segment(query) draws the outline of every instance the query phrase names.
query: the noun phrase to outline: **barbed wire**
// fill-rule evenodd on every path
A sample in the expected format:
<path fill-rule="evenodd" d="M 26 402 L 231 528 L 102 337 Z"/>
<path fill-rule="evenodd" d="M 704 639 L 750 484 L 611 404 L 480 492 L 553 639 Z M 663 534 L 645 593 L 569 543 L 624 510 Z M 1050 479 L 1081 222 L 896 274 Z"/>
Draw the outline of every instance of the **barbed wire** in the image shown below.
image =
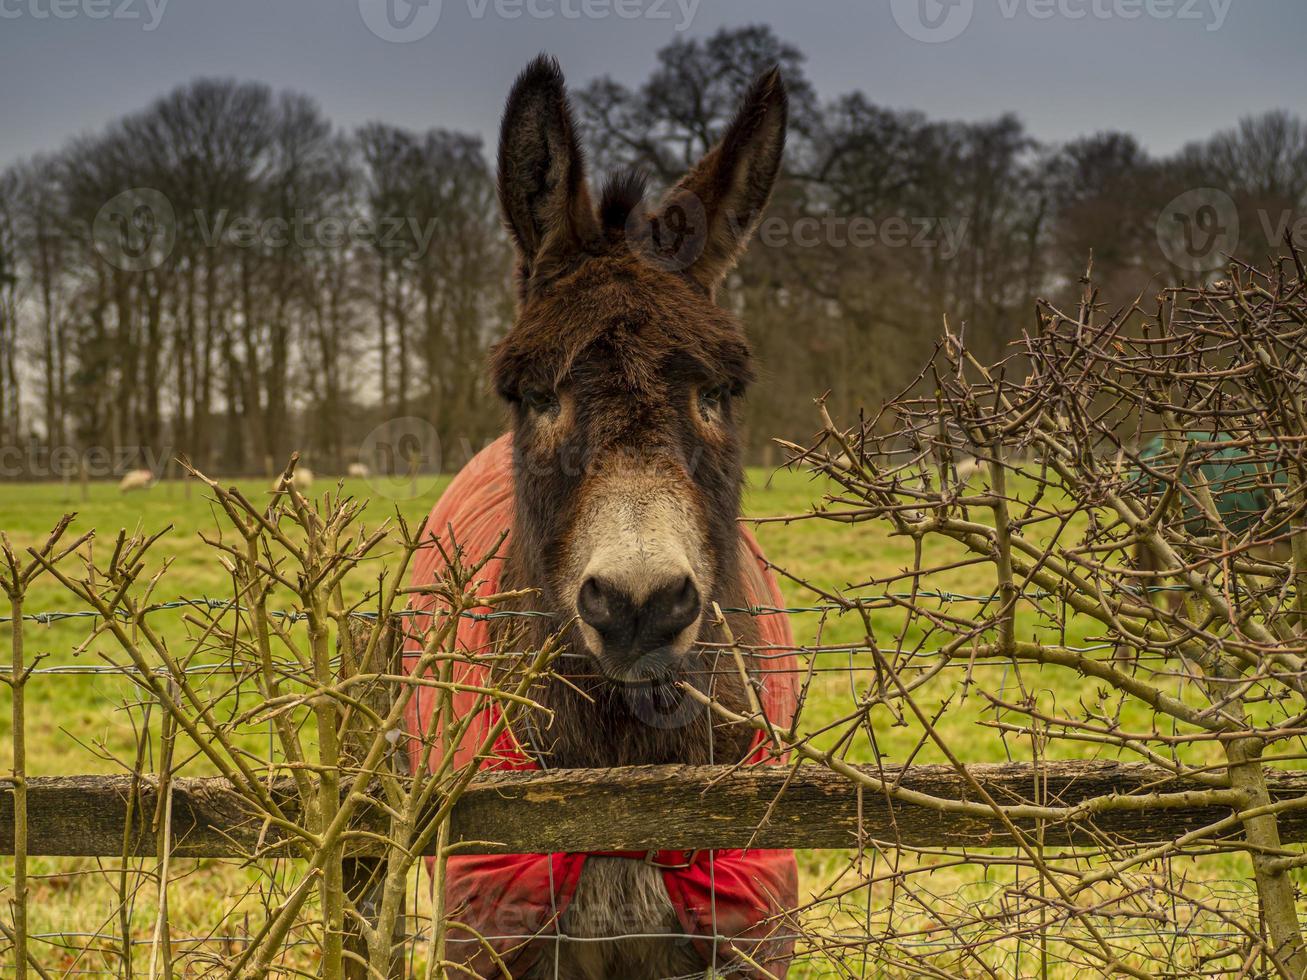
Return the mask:
<path fill-rule="evenodd" d="M 991 603 L 1004 599 L 999 593 L 973 594 L 935 590 L 884 592 L 872 597 L 809 605 L 750 605 L 721 607 L 724 613 L 755 615 L 788 615 L 812 613 L 847 613 L 871 607 L 871 603 L 883 600 L 937 599 L 943 602 L 968 602 Z M 251 612 L 250 607 L 228 600 L 201 598 L 182 598 L 147 605 L 136 612 L 139 616 L 163 611 L 189 609 L 223 612 Z M 46 625 L 68 620 L 86 618 L 104 618 L 98 610 L 48 611 L 22 614 L 23 621 Z M 485 613 L 467 609 L 459 614 L 462 618 L 477 621 L 517 618 L 557 618 L 552 612 L 533 610 L 495 610 Z M 267 610 L 269 617 L 295 622 L 307 621 L 310 614 L 295 610 Z M 1134 588 L 1136 594 L 1186 591 L 1186 586 L 1158 585 Z M 1058 593 L 1047 590 L 1030 590 L 1021 592 L 1021 598 L 1035 601 L 1060 597 Z M 391 612 L 391 617 L 408 618 L 431 616 L 432 610 L 404 609 Z M 379 613 L 367 611 L 352 611 L 347 616 L 364 621 L 375 621 Z M 117 613 L 119 620 L 130 621 L 134 615 L 120 609 Z M 0 624 L 12 623 L 13 617 L 0 616 Z"/>
<path fill-rule="evenodd" d="M 739 643 L 734 646 L 747 660 L 771 662 L 794 656 L 805 658 L 828 656 L 848 657 L 861 655 L 868 660 L 867 669 L 875 668 L 875 656 L 864 644 L 854 643 L 825 646 L 819 649 L 800 646 L 754 645 Z M 147 673 L 127 664 L 71 664 L 46 667 L 32 667 L 24 671 L 24 676 L 99 676 L 146 677 Z M 192 664 L 171 668 L 161 666 L 149 672 L 148 676 L 167 677 L 177 672 L 188 675 L 233 674 L 264 669 L 265 665 L 243 660 L 226 659 L 205 664 Z M 768 676 L 801 675 L 812 673 L 848 673 L 850 666 L 817 667 L 802 665 L 795 668 L 769 668 Z M 1114 643 L 1082 645 L 1057 644 L 1057 649 L 1072 653 L 1084 654 L 1099 653 L 1115 649 Z M 928 650 L 902 651 L 897 655 L 904 662 L 934 660 L 943 653 L 942 647 Z M 504 650 L 493 653 L 471 655 L 480 660 L 490 660 L 533 657 L 535 650 Z M 304 669 L 302 664 L 289 661 L 272 661 L 271 668 L 284 675 L 292 675 Z M 556 654 L 556 660 L 593 660 L 590 654 L 564 651 Z M 699 671 L 705 676 L 731 676 L 737 671 L 733 666 L 716 670 Z M 968 661 L 951 658 L 943 667 L 967 670 Z M 597 678 L 603 675 L 569 673 L 569 677 L 577 679 Z M 1163 658 L 1146 656 L 1134 658 L 1138 662 L 1149 662 Z M 0 669 L 0 681 L 12 676 L 7 669 Z M 341 662 L 333 657 L 328 663 L 337 668 Z"/>

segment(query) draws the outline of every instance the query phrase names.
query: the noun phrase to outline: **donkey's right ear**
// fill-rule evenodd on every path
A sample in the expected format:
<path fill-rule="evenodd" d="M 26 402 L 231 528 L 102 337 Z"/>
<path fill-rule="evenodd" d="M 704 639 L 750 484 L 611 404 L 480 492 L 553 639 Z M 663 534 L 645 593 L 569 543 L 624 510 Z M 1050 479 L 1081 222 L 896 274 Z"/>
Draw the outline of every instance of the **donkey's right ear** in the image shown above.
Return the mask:
<path fill-rule="evenodd" d="M 570 269 L 596 244 L 600 231 L 589 192 L 583 156 L 560 68 L 556 60 L 543 54 L 532 61 L 516 80 L 507 102 L 501 128 L 498 156 L 498 191 L 504 218 L 518 250 L 520 292 L 525 296 L 533 286 Z"/>
<path fill-rule="evenodd" d="M 760 221 L 781 167 L 788 120 L 788 99 L 779 68 L 774 67 L 754 81 L 719 143 L 666 195 L 662 204 L 661 222 L 672 233 L 668 241 L 677 254 L 672 260 L 710 296 L 734 265 Z"/>

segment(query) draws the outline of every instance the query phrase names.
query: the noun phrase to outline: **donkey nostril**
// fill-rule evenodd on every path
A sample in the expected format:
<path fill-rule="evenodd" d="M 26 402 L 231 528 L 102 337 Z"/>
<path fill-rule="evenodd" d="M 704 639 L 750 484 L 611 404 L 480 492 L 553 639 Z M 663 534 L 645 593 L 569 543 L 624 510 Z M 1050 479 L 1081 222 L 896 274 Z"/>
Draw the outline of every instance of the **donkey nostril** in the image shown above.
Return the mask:
<path fill-rule="evenodd" d="M 692 577 L 686 576 L 680 581 L 664 587 L 653 594 L 647 603 L 641 617 L 648 632 L 654 634 L 663 639 L 670 639 L 692 624 L 698 619 L 701 609 L 700 595 Z"/>
<path fill-rule="evenodd" d="M 701 606 L 698 589 L 692 579 L 687 576 L 684 581 L 673 606 L 672 618 L 683 620 L 682 628 L 689 625 L 698 618 Z"/>
<path fill-rule="evenodd" d="M 583 621 L 601 633 L 611 629 L 618 614 L 619 598 L 612 585 L 598 578 L 591 576 L 584 581 L 578 595 L 577 606 L 578 614 Z"/>

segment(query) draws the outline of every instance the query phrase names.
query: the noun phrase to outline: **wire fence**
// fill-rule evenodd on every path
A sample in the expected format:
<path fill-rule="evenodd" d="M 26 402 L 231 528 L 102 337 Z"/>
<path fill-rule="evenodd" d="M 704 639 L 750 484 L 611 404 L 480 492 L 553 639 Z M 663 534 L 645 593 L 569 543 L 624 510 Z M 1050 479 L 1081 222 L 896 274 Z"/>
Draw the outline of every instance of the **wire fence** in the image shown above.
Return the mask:
<path fill-rule="evenodd" d="M 849 950 L 885 941 L 892 947 L 877 954 L 887 964 L 907 950 L 911 958 L 939 959 L 972 957 L 980 948 L 1009 942 L 1013 949 L 991 964 L 994 969 L 1010 968 L 1016 976 L 1034 954 L 1019 947 L 1040 941 L 1072 951 L 1066 954 L 1043 950 L 1038 961 L 1049 968 L 1083 966 L 1072 922 L 1065 916 L 1044 917 L 1037 927 L 1033 923 L 1018 924 L 1005 918 L 1000 929 L 988 924 L 984 917 L 968 926 L 957 922 L 942 936 L 900 931 L 891 918 L 883 922 L 880 940 L 872 926 L 878 864 L 890 861 L 880 851 L 858 880 L 865 883 L 860 932 L 833 925 L 821 928 L 824 917 L 852 914 L 846 907 L 834 914 L 827 910 L 829 900 L 813 902 L 805 911 L 805 929 L 773 932 L 772 941 L 803 944 L 807 959 L 799 962 L 844 963 L 839 969 L 849 972 Z M 1155 921 L 1147 931 L 1136 927 L 1101 928 L 1096 932 L 1105 941 L 1116 944 L 1176 943 L 1217 945 L 1247 938 L 1237 931 L 1174 916 L 1169 921 Z M 79 931 L 37 931 L 27 937 L 32 946 L 81 958 L 96 954 L 97 946 L 146 950 L 155 943 L 153 937 Z M 202 963 L 213 955 L 228 962 L 256 944 L 257 931 L 169 936 L 173 955 L 181 962 Z M 745 656 L 777 657 L 793 653 L 806 658 L 840 654 L 849 662 L 829 669 L 847 675 L 860 658 L 864 672 L 874 670 L 876 657 L 863 643 L 815 647 L 799 645 L 784 651 L 741 650 Z M 165 613 L 200 611 L 215 617 L 252 614 L 251 607 L 210 599 L 184 599 L 141 606 L 128 621 L 139 623 Z M 398 936 L 406 951 L 408 973 L 422 972 L 423 958 L 432 946 L 428 920 L 412 915 Z M 657 933 L 617 930 L 603 938 L 557 937 L 559 945 L 606 941 L 702 941 L 703 934 L 671 930 Z M 734 607 L 731 611 L 749 615 L 812 613 L 821 616 L 857 613 L 858 604 L 821 603 L 807 605 Z M 65 665 L 27 668 L 27 676 L 71 674 L 132 675 L 135 669 L 127 665 Z M 268 667 L 267 663 L 228 660 L 182 667 L 180 672 L 194 677 L 224 672 L 247 673 Z M 1001 596 L 918 590 L 893 596 L 935 599 L 942 603 L 996 603 Z M 1255 895 L 1238 879 L 1203 882 L 1209 901 L 1224 887 L 1224 900 L 1236 906 Z M 42 626 L 68 620 L 104 620 L 98 610 L 66 610 L 55 614 L 25 613 L 20 620 Z M 422 871 L 409 874 L 408 899 L 414 909 L 424 906 L 428 884 Z M 466 610 L 459 615 L 479 621 L 530 619 L 530 611 L 505 610 L 488 613 Z M 509 946 L 540 940 L 541 934 L 508 929 L 487 938 Z M 99 968 L 60 966 L 61 975 L 122 976 L 121 965 Z M 320 948 L 321 939 L 288 937 L 282 945 L 285 956 Z M 298 660 L 284 659 L 271 665 L 280 675 L 309 684 Z M 309 616 L 266 609 L 268 616 L 296 624 L 308 624 Z M 1047 590 L 1032 590 L 1021 598 L 1032 603 L 1046 603 L 1056 596 Z M 449 949 L 481 940 L 451 936 L 444 941 Z M 349 614 L 371 628 L 376 626 L 377 614 Z M 406 622 L 427 614 L 404 609 L 393 615 Z M 1064 648 L 1089 652 L 1110 649 L 1110 643 Z M 152 675 L 165 679 L 180 668 L 159 665 Z M 810 662 L 793 670 L 810 675 L 823 669 Z M 1173 899 L 1183 889 L 1172 884 L 1158 891 Z M 1002 906 L 1001 898 L 991 892 L 982 904 Z M 911 658 L 938 656 L 937 651 L 910 651 Z M 339 656 L 330 659 L 333 672 L 339 672 L 343 662 Z M 914 871 L 895 871 L 893 875 L 909 880 Z M 506 653 L 517 659 L 530 652 L 522 649 Z M 559 895 L 551 890 L 550 901 L 556 911 Z M 273 740 L 272 721 L 267 721 L 267 738 Z M 950 660 L 948 666 L 966 668 L 966 663 Z M 550 915 L 556 931 L 561 915 Z M 937 912 L 945 904 L 931 897 Z M 267 760 L 278 759 L 270 745 Z M 17 966 L 7 965 L 5 972 L 16 972 Z M 709 877 L 713 875 L 709 850 Z"/>
<path fill-rule="evenodd" d="M 837 585 L 814 563 L 782 573 L 793 601 L 734 604 L 714 613 L 676 676 L 629 684 L 569 638 L 570 619 L 520 591 L 482 594 L 485 555 L 449 549 L 444 573 L 415 592 L 403 584 L 426 541 L 406 529 L 360 530 L 360 504 L 330 496 L 312 503 L 292 489 L 266 509 L 206 482 L 227 532 L 209 541 L 231 595 L 163 601 L 152 536 L 125 534 L 93 550 L 62 527 L 21 556 L 5 541 L 0 580 L 8 597 L 14 771 L 6 786 L 13 859 L 2 932 L 7 973 L 135 976 L 376 975 L 676 976 L 1283 977 L 1307 976 L 1299 880 L 1307 860 L 1307 286 L 1297 263 L 1265 273 L 1235 268 L 1227 282 L 1167 292 L 1157 313 L 1100 311 L 1090 286 L 1076 311 L 1041 306 L 1037 326 L 1009 357 L 989 364 L 951 333 L 922 377 L 877 414 L 843 426 L 826 414 L 812 444 L 789 446 L 793 464 L 823 477 L 824 505 L 787 521 L 846 544 L 855 525 L 878 529 L 858 562 Z M 90 724 L 41 716 L 34 692 L 80 675 L 130 677 L 132 694 L 109 696 Z M 54 720 L 113 778 L 43 779 L 30 772 L 31 739 L 50 740 Z M 47 663 L 32 637 L 74 637 L 90 663 Z M 360 588 L 356 574 L 385 547 L 386 575 Z M 790 616 L 803 625 L 799 643 L 768 631 Z"/>

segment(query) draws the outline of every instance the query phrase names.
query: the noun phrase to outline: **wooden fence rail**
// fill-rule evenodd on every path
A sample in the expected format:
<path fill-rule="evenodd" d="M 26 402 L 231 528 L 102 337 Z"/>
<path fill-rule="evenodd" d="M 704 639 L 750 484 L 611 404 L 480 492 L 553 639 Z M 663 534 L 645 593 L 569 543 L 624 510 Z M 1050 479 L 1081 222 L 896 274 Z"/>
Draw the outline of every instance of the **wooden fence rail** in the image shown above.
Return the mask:
<path fill-rule="evenodd" d="M 999 820 L 940 813 L 932 808 L 889 802 L 883 794 L 858 787 L 847 778 L 813 765 L 799 769 L 660 766 L 619 769 L 482 774 L 455 807 L 450 839 L 472 853 L 718 848 L 851 848 L 861 839 L 940 847 L 990 847 L 1012 845 Z M 154 855 L 157 831 L 145 825 L 126 837 L 127 802 L 134 784 L 131 776 L 60 776 L 29 779 L 29 854 L 119 857 L 128 838 L 133 856 Z M 1008 805 L 1028 801 L 1038 779 L 1044 806 L 1066 806 L 1107 794 L 1201 792 L 1211 787 L 1174 779 L 1164 770 L 1147 765 L 1079 761 L 1047 763 L 1037 771 L 1026 764 L 975 765 L 968 770 L 994 800 Z M 277 836 L 250 812 L 223 778 L 179 778 L 173 781 L 172 830 L 174 857 L 248 857 L 277 843 Z M 1141 843 L 1166 841 L 1229 815 L 1228 807 L 1116 809 L 1088 820 L 1045 826 L 1046 845 L 1096 846 L 1110 838 Z M 952 767 L 922 765 L 906 769 L 864 767 L 868 773 L 934 796 L 958 800 L 974 798 L 971 789 Z M 1267 770 L 1274 799 L 1307 797 L 1307 772 Z M 1307 843 L 1307 809 L 1283 811 L 1278 817 L 1282 841 Z M 0 854 L 13 852 L 12 790 L 0 783 Z M 141 798 L 131 810 L 138 815 L 155 813 L 153 780 L 147 776 L 134 782 Z M 274 788 L 292 820 L 298 817 L 293 789 L 288 781 Z M 385 820 L 378 810 L 364 813 L 359 826 L 385 833 Z"/>

